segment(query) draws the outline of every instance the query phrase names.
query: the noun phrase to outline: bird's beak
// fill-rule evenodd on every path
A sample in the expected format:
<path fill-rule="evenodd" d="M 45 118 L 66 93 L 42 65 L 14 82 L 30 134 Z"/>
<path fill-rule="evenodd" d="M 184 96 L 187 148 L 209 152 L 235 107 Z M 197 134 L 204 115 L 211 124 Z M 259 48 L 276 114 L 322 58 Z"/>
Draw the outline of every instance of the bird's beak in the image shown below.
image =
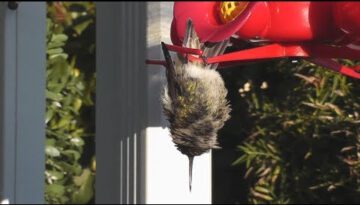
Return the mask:
<path fill-rule="evenodd" d="M 166 63 L 167 63 L 168 68 L 173 70 L 174 69 L 174 65 L 170 55 L 169 51 L 164 42 L 161 42 L 162 48 Z"/>

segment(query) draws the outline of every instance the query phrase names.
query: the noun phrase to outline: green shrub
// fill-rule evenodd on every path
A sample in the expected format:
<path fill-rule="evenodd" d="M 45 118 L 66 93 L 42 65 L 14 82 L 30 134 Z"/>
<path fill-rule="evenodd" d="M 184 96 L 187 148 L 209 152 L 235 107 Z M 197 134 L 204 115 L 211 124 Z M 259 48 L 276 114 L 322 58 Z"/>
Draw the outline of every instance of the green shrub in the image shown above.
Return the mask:
<path fill-rule="evenodd" d="M 45 199 L 47 204 L 60 203 L 90 203 L 94 196 L 95 165 L 94 150 L 94 104 L 95 80 L 95 53 L 94 22 L 95 24 L 94 5 L 90 2 L 52 2 L 48 4 L 47 33 L 46 108 L 46 144 Z"/>
<path fill-rule="evenodd" d="M 238 147 L 241 154 L 233 164 L 244 167 L 246 171 L 245 176 L 248 187 L 248 202 L 253 204 L 266 203 L 272 204 L 303 203 L 360 203 L 360 197 L 360 84 L 359 80 L 353 79 L 325 69 L 304 61 L 294 64 L 287 60 L 278 62 L 266 63 L 253 67 L 253 73 L 243 78 L 242 85 L 239 91 L 247 114 L 240 117 L 239 125 L 246 124 L 250 121 L 251 126 L 243 129 L 247 136 Z M 354 65 L 356 62 L 341 61 L 348 65 Z"/>

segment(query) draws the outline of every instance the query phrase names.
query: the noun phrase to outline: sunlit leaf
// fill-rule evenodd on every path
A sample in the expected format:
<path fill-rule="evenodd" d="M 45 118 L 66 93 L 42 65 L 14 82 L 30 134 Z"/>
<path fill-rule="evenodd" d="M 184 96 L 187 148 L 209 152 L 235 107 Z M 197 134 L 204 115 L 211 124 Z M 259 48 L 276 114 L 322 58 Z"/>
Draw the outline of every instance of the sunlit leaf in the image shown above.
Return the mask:
<path fill-rule="evenodd" d="M 78 177 L 74 177 L 74 181 L 77 186 L 81 186 L 79 190 L 74 192 L 72 196 L 72 203 L 81 204 L 85 204 L 89 202 L 92 197 L 94 193 L 92 185 L 93 185 L 94 177 L 89 169 L 85 169 L 82 174 L 82 175 Z"/>
<path fill-rule="evenodd" d="M 63 195 L 65 192 L 65 187 L 57 184 L 50 184 L 52 185 L 47 185 L 46 188 L 47 195 L 48 194 L 55 196 L 59 196 L 58 197 Z"/>
<path fill-rule="evenodd" d="M 52 146 L 46 146 L 45 151 L 46 154 L 52 157 L 56 157 L 60 156 L 60 152 L 56 147 Z"/>

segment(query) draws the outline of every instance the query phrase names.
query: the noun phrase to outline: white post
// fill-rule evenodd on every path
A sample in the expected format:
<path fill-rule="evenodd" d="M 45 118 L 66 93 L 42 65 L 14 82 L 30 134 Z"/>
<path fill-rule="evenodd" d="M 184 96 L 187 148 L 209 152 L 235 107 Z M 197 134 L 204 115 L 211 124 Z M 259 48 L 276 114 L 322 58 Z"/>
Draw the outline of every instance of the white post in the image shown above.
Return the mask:
<path fill-rule="evenodd" d="M 160 102 L 160 94 L 165 83 L 164 68 L 157 66 L 145 66 L 145 57 L 157 59 L 163 58 L 162 52 L 159 45 L 162 40 L 170 44 L 169 31 L 172 15 L 173 2 L 96 2 L 97 12 L 97 92 L 96 107 L 96 147 L 97 168 L 96 183 L 96 203 L 147 203 L 156 204 L 211 203 L 211 154 L 209 153 L 195 159 L 193 173 L 193 191 L 189 193 L 188 180 L 188 162 L 187 157 L 181 154 L 175 147 L 171 140 L 167 127 L 167 122 L 162 113 Z"/>
<path fill-rule="evenodd" d="M 169 204 L 174 203 L 184 204 L 185 203 L 198 203 L 207 204 L 211 203 L 211 153 L 205 154 L 199 157 L 195 157 L 193 172 L 193 183 L 191 193 L 189 190 L 189 183 L 188 158 L 177 150 L 171 139 L 169 131 L 167 127 L 168 123 L 163 114 L 160 102 L 160 94 L 165 84 L 165 69 L 160 66 L 148 65 L 148 126 L 146 130 L 146 146 L 145 150 L 146 176 L 145 175 L 146 183 L 146 203 L 156 204 L 163 203 Z M 162 51 L 159 45 L 161 41 L 167 43 L 171 43 L 170 36 L 170 27 L 173 16 L 173 2 L 148 2 L 148 13 L 147 41 L 148 53 L 148 58 L 155 59 L 163 59 Z"/>
<path fill-rule="evenodd" d="M 97 55 L 96 122 L 96 158 L 97 162 L 96 185 L 96 203 L 107 204 L 111 203 L 130 204 L 142 203 L 144 196 L 142 189 L 144 185 L 143 179 L 145 167 L 142 159 L 143 153 L 142 142 L 146 121 L 146 107 L 147 101 L 146 82 L 146 68 L 145 64 L 146 48 L 146 3 L 142 2 L 96 2 L 96 49 Z"/>

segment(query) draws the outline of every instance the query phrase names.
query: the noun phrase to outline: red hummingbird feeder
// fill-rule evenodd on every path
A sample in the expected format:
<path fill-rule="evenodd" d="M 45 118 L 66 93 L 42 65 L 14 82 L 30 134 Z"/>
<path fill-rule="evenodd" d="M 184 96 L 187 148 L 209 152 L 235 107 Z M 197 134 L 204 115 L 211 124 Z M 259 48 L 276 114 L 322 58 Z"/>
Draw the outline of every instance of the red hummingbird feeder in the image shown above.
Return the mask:
<path fill-rule="evenodd" d="M 335 2 L 316 1 L 290 2 L 275 1 L 271 2 L 261 1 L 254 2 L 238 1 L 229 1 L 225 2 L 174 2 L 173 18 L 171 29 L 171 38 L 173 45 L 165 44 L 169 50 L 184 54 L 191 54 L 189 60 L 204 61 L 208 64 L 219 64 L 219 68 L 241 64 L 247 62 L 254 62 L 262 60 L 281 58 L 293 58 L 304 59 L 351 77 L 360 79 L 360 66 L 350 67 L 339 64 L 335 59 L 360 60 L 360 2 L 349 2 L 345 1 Z M 256 46 L 248 49 L 242 49 L 216 56 L 204 58 L 201 50 L 181 47 L 186 28 L 187 19 L 191 19 L 201 42 L 219 42 L 229 39 L 232 44 L 240 47 L 245 43 L 251 43 Z M 147 60 L 147 64 L 157 64 L 166 66 L 165 61 Z"/>

